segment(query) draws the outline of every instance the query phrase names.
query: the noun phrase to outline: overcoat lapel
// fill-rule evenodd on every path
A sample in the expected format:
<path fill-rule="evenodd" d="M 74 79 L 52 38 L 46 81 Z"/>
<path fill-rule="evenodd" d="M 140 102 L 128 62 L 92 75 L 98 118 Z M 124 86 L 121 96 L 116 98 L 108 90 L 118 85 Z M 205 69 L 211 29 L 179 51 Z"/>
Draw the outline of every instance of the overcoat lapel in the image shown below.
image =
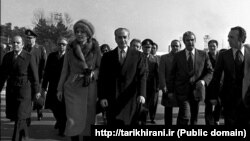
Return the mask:
<path fill-rule="evenodd" d="M 233 50 L 231 48 L 230 51 L 227 55 L 226 53 L 225 59 L 226 57 L 226 60 L 229 60 L 227 62 L 229 66 L 229 68 L 233 68 L 228 70 L 230 70 L 233 77 L 235 80 L 235 67 L 233 54 Z"/>
<path fill-rule="evenodd" d="M 133 61 L 132 58 L 133 60 L 132 51 L 131 53 L 130 48 L 128 48 L 126 57 L 123 64 L 121 64 L 121 74 L 123 75 L 127 70 L 128 68 L 129 70 L 128 66 L 131 61 Z M 119 60 L 118 61 L 119 63 Z"/>
<path fill-rule="evenodd" d="M 119 66 L 120 66 L 119 57 L 118 52 L 118 48 L 119 47 L 115 48 L 113 56 L 114 56 L 114 60 L 116 65 Z"/>
<path fill-rule="evenodd" d="M 203 59 L 200 53 L 200 52 L 195 49 L 195 53 L 194 60 L 195 64 L 194 62 L 195 75 L 195 78 L 198 78 L 198 75 L 200 75 L 200 70 L 198 69 L 202 68 L 201 65 L 202 67 Z"/>
<path fill-rule="evenodd" d="M 186 49 L 182 50 L 181 55 L 181 59 L 180 57 L 181 61 L 179 61 L 183 64 L 181 66 L 185 67 L 183 68 L 187 74 L 189 74 L 188 65 L 187 66 L 188 63 L 185 50 Z"/>
<path fill-rule="evenodd" d="M 250 97 L 250 48 L 245 47 L 244 62 L 244 75 L 242 89 L 242 95 L 243 101 L 246 106 L 250 106 L 250 105 L 247 104 L 250 104 L 246 102 L 250 102 L 245 100 L 246 98 L 244 97 L 247 97 L 245 96 Z"/>

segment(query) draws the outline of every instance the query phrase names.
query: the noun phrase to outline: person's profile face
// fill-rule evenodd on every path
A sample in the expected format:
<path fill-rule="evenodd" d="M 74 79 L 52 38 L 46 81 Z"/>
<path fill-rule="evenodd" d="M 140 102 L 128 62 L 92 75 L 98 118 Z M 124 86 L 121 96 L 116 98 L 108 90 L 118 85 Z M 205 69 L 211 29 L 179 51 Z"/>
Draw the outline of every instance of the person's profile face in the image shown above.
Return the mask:
<path fill-rule="evenodd" d="M 156 45 L 153 45 L 151 49 L 151 54 L 155 55 L 157 51 L 157 49 Z"/>
<path fill-rule="evenodd" d="M 128 46 L 129 36 L 129 32 L 125 30 L 118 30 L 116 33 L 115 38 L 116 44 L 117 42 L 118 47 L 123 48 L 127 47 Z"/>
<path fill-rule="evenodd" d="M 192 51 L 195 46 L 195 41 L 196 43 L 195 38 L 195 36 L 190 34 L 191 35 L 187 35 L 184 40 L 184 45 L 185 43 L 186 48 L 188 51 Z"/>
<path fill-rule="evenodd" d="M 130 46 L 132 48 L 136 50 L 140 51 L 141 47 L 141 43 L 139 42 L 132 42 Z"/>
<path fill-rule="evenodd" d="M 24 45 L 23 42 L 22 38 L 20 36 L 16 36 L 13 38 L 12 47 L 13 45 L 13 50 L 17 52 L 21 51 Z"/>
<path fill-rule="evenodd" d="M 240 46 L 241 42 L 239 40 L 238 35 L 239 37 L 239 32 L 236 30 L 232 30 L 229 32 L 228 39 L 228 40 L 230 47 L 234 48 L 238 48 L 236 47 Z"/>

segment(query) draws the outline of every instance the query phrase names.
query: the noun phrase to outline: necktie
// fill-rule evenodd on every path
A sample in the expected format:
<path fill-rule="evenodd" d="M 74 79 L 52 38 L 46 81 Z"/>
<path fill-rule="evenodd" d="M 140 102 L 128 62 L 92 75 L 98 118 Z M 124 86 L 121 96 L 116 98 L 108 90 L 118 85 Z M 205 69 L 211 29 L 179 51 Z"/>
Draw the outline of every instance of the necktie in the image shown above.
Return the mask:
<path fill-rule="evenodd" d="M 32 47 L 30 46 L 32 45 L 27 45 L 26 48 L 28 52 L 31 52 Z"/>
<path fill-rule="evenodd" d="M 239 49 L 236 53 L 235 58 L 235 62 L 237 65 L 241 65 L 243 61 L 242 54 L 240 50 Z"/>
<path fill-rule="evenodd" d="M 16 60 L 18 56 L 18 55 L 15 51 L 14 54 L 13 60 Z"/>
<path fill-rule="evenodd" d="M 189 72 L 192 72 L 193 70 L 193 63 L 192 52 L 190 50 L 189 52 L 188 65 Z"/>
<path fill-rule="evenodd" d="M 120 52 L 120 62 L 122 65 L 125 59 L 125 52 L 126 51 L 122 50 Z"/>

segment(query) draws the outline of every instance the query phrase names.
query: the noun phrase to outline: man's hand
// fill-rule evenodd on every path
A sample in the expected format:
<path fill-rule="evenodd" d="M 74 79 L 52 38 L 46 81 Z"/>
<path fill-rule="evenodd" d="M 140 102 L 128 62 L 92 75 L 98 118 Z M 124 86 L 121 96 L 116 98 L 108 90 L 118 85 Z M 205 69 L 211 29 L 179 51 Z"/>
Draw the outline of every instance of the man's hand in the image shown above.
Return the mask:
<path fill-rule="evenodd" d="M 104 108 L 108 107 L 108 103 L 107 99 L 102 99 L 100 102 L 101 106 Z"/>
<path fill-rule="evenodd" d="M 217 104 L 217 100 L 215 99 L 211 99 L 210 102 L 212 105 L 216 105 Z"/>
<path fill-rule="evenodd" d="M 62 101 L 62 91 L 58 91 L 57 94 L 57 99 L 60 101 Z"/>
<path fill-rule="evenodd" d="M 45 98 L 47 93 L 48 92 L 44 89 L 42 89 L 41 92 L 41 96 Z"/>
<path fill-rule="evenodd" d="M 41 96 L 40 92 L 36 93 L 35 96 L 36 100 L 38 100 Z"/>
<path fill-rule="evenodd" d="M 174 94 L 173 93 L 169 93 L 167 94 L 169 99 L 173 99 L 174 98 Z"/>
<path fill-rule="evenodd" d="M 143 96 L 139 96 L 137 99 L 138 102 L 144 104 L 145 102 L 145 98 Z"/>
<path fill-rule="evenodd" d="M 204 86 L 205 86 L 205 81 L 203 80 L 199 80 L 196 84 L 196 88 L 200 88 Z"/>
<path fill-rule="evenodd" d="M 168 91 L 166 85 L 162 90 L 163 93 L 167 93 Z"/>

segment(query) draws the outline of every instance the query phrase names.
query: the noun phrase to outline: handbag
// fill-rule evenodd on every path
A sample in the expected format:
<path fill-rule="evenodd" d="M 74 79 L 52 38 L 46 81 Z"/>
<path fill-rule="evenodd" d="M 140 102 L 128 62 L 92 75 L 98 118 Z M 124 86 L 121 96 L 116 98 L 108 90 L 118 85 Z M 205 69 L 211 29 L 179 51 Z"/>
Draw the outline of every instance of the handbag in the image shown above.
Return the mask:
<path fill-rule="evenodd" d="M 43 108 L 45 104 L 45 97 L 41 96 L 37 99 L 35 99 L 33 105 L 34 103 L 33 107 L 33 110 L 38 109 L 43 109 Z"/>
<path fill-rule="evenodd" d="M 89 86 L 89 85 L 91 81 L 91 74 L 92 70 L 90 69 L 84 69 L 83 73 L 84 77 L 83 75 L 83 81 L 82 86 L 85 87 Z"/>

